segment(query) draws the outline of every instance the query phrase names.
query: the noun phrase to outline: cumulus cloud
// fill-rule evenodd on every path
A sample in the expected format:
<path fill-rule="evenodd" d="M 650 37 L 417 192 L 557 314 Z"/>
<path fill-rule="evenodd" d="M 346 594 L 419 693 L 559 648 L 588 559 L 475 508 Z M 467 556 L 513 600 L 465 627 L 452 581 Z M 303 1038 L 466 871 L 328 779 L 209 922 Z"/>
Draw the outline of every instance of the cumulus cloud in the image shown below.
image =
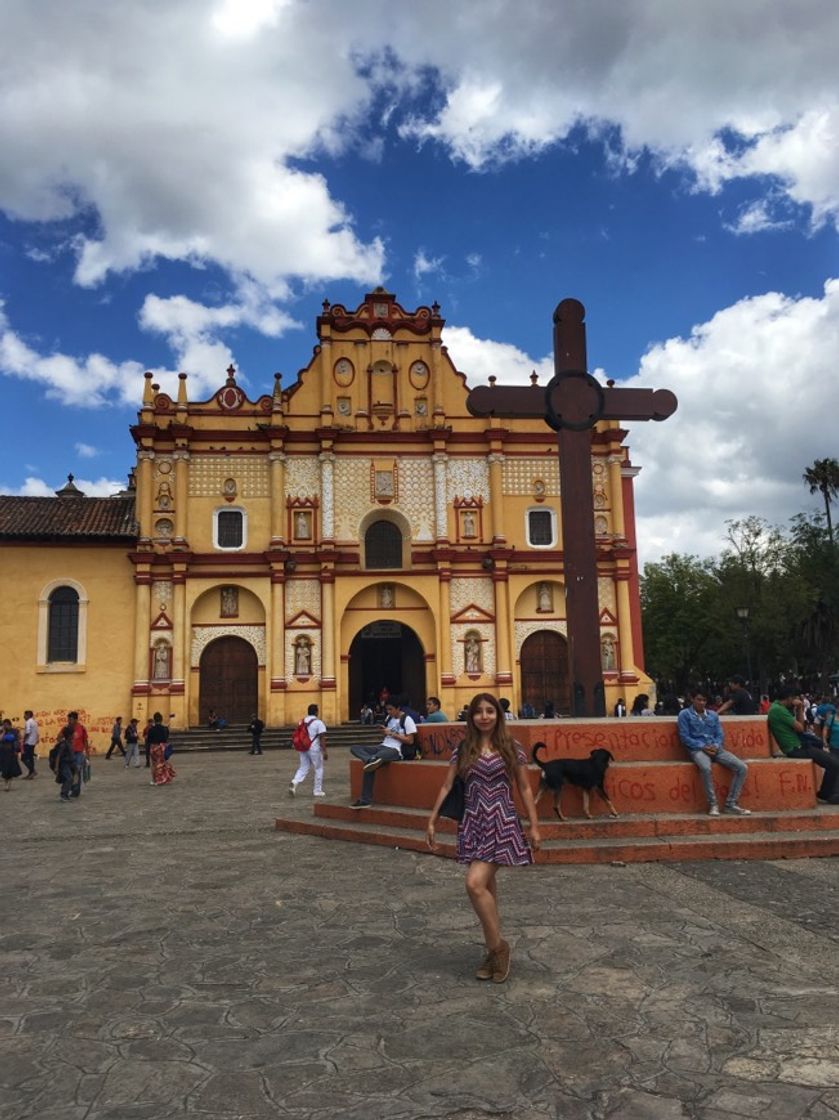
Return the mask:
<path fill-rule="evenodd" d="M 382 279 L 384 242 L 360 236 L 346 207 L 304 160 L 343 151 L 380 152 L 385 121 L 400 120 L 403 138 L 439 144 L 473 169 L 538 153 L 582 128 L 601 138 L 619 165 L 630 172 L 640 151 L 651 151 L 662 167 L 684 167 L 701 189 L 715 190 L 732 178 L 753 177 L 758 198 L 771 186 L 809 208 L 815 225 L 839 215 L 839 94 L 835 77 L 839 8 L 830 0 L 747 0 L 734 6 L 724 0 L 675 6 L 667 0 L 597 0 L 572 6 L 541 0 L 522 5 L 511 0 L 428 0 L 384 22 L 378 2 L 306 4 L 295 0 L 176 0 L 151 8 L 141 0 L 119 3 L 8 0 L 0 46 L 0 206 L 10 217 L 37 222 L 85 219 L 75 241 L 77 283 L 95 286 L 110 272 L 136 269 L 158 259 L 213 263 L 272 288 L 290 276 L 309 282 L 344 278 L 367 284 Z M 425 82 L 433 95 L 417 97 Z"/>
<path fill-rule="evenodd" d="M 23 485 L 16 488 L 0 483 L 0 494 L 15 496 L 40 497 L 54 497 L 57 490 L 67 483 L 66 477 L 52 486 L 39 477 L 31 476 L 26 478 Z M 74 476 L 74 485 L 87 496 L 94 497 L 106 497 L 117 493 L 125 487 L 125 483 L 101 477 L 97 480 L 91 480 L 81 479 Z"/>
<path fill-rule="evenodd" d="M 839 344 L 839 280 L 831 279 L 820 297 L 791 297 L 774 291 L 739 301 L 694 327 L 689 338 L 675 337 L 653 345 L 641 359 L 638 372 L 621 385 L 673 389 L 680 403 L 677 412 L 667 422 L 630 424 L 629 444 L 633 463 L 643 468 L 635 483 L 639 550 L 643 562 L 673 551 L 710 555 L 720 552 L 726 533 L 725 521 L 755 514 L 781 526 L 802 509 L 819 506 L 800 481 L 804 470 L 817 458 L 836 456 L 835 435 L 831 418 L 839 414 L 839 382 L 835 370 Z M 455 364 L 467 374 L 470 385 L 484 382 L 490 373 L 507 382 L 523 383 L 532 366 L 540 370 L 544 384 L 553 372 L 550 357 L 535 361 L 514 347 L 476 338 L 467 328 L 447 327 L 444 336 Z"/>
<path fill-rule="evenodd" d="M 98 457 L 99 451 L 95 446 L 82 442 L 76 442 L 74 446 L 77 454 L 79 458 L 87 459 Z"/>
<path fill-rule="evenodd" d="M 429 257 L 421 247 L 414 256 L 413 272 L 415 279 L 419 280 L 425 275 L 441 272 L 445 258 L 444 256 L 436 257 Z"/>

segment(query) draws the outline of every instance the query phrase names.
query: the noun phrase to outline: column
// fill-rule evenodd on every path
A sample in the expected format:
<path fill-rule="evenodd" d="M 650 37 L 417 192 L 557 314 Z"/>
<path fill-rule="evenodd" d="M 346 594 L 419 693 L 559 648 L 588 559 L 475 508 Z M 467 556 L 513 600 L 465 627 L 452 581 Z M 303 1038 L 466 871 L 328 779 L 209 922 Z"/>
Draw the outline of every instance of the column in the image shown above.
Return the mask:
<path fill-rule="evenodd" d="M 283 451 L 271 451 L 268 456 L 270 465 L 271 537 L 272 543 L 283 543 L 285 535 L 285 464 L 286 456 Z"/>
<path fill-rule="evenodd" d="M 447 507 L 447 473 L 446 469 L 447 455 L 443 452 L 435 452 L 433 456 L 434 470 L 435 505 L 435 535 L 438 540 L 448 540 Z M 448 612 L 445 619 L 448 626 Z"/>
<path fill-rule="evenodd" d="M 510 635 L 509 585 L 506 571 L 494 573 L 495 606 L 496 664 L 496 685 L 510 685 L 513 681 L 512 670 L 513 662 Z"/>
<path fill-rule="evenodd" d="M 636 680 L 635 664 L 630 602 L 629 574 L 620 573 L 616 578 L 617 607 L 620 648 L 620 679 Z"/>
<path fill-rule="evenodd" d="M 325 541 L 333 541 L 335 536 L 334 521 L 334 454 L 330 451 L 324 451 L 319 456 L 321 471 L 321 539 Z"/>
<path fill-rule="evenodd" d="M 174 537 L 179 540 L 185 540 L 187 536 L 188 479 L 188 470 L 189 452 L 181 450 L 174 453 L 173 457 L 175 461 L 175 522 Z"/>
<path fill-rule="evenodd" d="M 493 543 L 505 543 L 503 509 L 503 478 L 502 473 L 503 469 L 504 455 L 500 453 L 493 453 L 488 456 L 490 483 L 491 521 L 492 537 Z"/>
<path fill-rule="evenodd" d="M 189 636 L 186 632 L 185 617 L 185 578 L 182 574 L 173 576 L 173 640 L 172 685 L 184 685 L 185 681 L 186 667 L 189 662 Z"/>
<path fill-rule="evenodd" d="M 612 532 L 614 536 L 622 539 L 626 537 L 623 503 L 622 466 L 622 455 L 610 455 L 607 460 L 609 473 L 610 493 L 612 516 Z"/>
<path fill-rule="evenodd" d="M 441 679 L 441 686 L 454 685 L 456 681 L 452 669 L 450 633 L 450 586 L 451 574 L 449 570 L 439 572 L 439 617 L 438 621 L 439 647 L 439 659 Z"/>
<path fill-rule="evenodd" d="M 152 535 L 153 479 L 153 462 L 155 455 L 153 451 L 141 450 L 138 454 L 137 491 L 137 507 L 140 525 L 139 537 L 149 539 Z"/>
<path fill-rule="evenodd" d="M 336 681 L 335 677 L 334 606 L 334 574 L 330 571 L 322 573 L 321 578 L 322 609 L 321 628 L 321 687 L 334 689 Z"/>
<path fill-rule="evenodd" d="M 135 599 L 135 640 L 134 663 L 134 689 L 138 690 L 138 685 L 144 693 L 148 690 L 149 680 L 149 640 L 151 589 L 151 581 L 149 575 L 140 575 L 136 578 Z"/>
<path fill-rule="evenodd" d="M 268 663 L 266 667 L 269 684 L 268 711 L 267 722 L 279 725 L 285 724 L 285 697 L 287 684 L 285 672 L 285 578 L 282 572 L 273 572 L 271 579 L 270 616 L 268 632 L 270 644 L 267 648 Z"/>

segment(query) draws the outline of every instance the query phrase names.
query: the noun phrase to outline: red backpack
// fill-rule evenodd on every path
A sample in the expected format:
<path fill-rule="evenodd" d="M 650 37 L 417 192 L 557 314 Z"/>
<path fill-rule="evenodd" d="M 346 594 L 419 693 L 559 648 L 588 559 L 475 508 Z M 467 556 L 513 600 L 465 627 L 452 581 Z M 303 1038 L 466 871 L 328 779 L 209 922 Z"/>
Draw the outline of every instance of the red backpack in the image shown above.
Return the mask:
<path fill-rule="evenodd" d="M 312 742 L 308 729 L 308 720 L 304 717 L 299 722 L 292 736 L 292 744 L 295 750 L 302 753 L 307 751 L 311 748 Z M 315 717 L 308 717 L 310 719 Z"/>

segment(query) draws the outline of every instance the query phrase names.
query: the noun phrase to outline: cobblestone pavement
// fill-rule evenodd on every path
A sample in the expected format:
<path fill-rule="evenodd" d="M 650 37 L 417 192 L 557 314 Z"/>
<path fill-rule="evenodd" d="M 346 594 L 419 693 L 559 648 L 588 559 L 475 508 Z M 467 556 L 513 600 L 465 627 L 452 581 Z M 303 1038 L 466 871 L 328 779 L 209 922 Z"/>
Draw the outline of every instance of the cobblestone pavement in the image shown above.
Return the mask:
<path fill-rule="evenodd" d="M 515 958 L 507 985 L 480 984 L 471 977 L 481 955 L 480 937 L 455 863 L 403 851 L 351 845 L 272 831 L 278 809 L 310 814 L 309 792 L 290 803 L 286 790 L 295 759 L 282 751 L 259 758 L 231 754 L 175 758 L 179 778 L 171 787 L 150 788 L 146 769 L 125 771 L 119 760 L 95 760 L 93 780 L 78 803 L 61 804 L 48 771 L 0 796 L 3 820 L 0 1120 L 166 1120 L 184 1115 L 222 1120 L 418 1120 L 428 1118 L 527 1120 L 836 1119 L 839 1113 L 839 956 L 836 951 L 838 861 L 526 868 L 500 875 L 502 913 Z M 346 797 L 346 756 L 335 750 L 327 783 L 330 795 Z"/>

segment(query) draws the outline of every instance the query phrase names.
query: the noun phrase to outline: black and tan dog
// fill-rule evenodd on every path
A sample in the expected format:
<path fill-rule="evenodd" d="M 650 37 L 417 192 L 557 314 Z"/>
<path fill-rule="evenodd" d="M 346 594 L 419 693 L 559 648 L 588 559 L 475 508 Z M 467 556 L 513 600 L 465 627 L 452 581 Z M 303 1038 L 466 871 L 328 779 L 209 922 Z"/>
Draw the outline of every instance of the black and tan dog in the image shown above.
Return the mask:
<path fill-rule="evenodd" d="M 606 804 L 612 817 L 618 817 L 617 811 L 607 795 L 604 786 L 605 775 L 609 765 L 614 759 L 610 752 L 604 748 L 592 750 L 588 759 L 559 759 L 543 762 L 538 756 L 540 751 L 546 749 L 546 743 L 538 742 L 533 746 L 532 759 L 541 769 L 542 773 L 535 800 L 537 805 L 543 794 L 550 790 L 553 795 L 554 810 L 560 821 L 566 820 L 561 811 L 561 791 L 566 782 L 581 788 L 585 818 L 591 819 L 589 808 L 590 791 L 594 790 Z"/>

